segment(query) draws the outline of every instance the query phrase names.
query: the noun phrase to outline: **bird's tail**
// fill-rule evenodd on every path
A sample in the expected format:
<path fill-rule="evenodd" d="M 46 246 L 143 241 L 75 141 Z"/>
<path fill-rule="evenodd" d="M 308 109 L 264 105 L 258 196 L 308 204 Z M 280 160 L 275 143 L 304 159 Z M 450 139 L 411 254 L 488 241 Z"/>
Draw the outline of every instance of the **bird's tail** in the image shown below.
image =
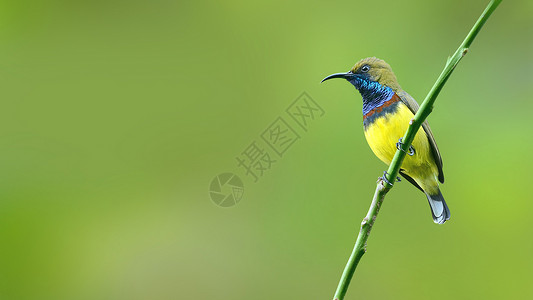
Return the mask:
<path fill-rule="evenodd" d="M 429 195 L 431 194 L 426 193 L 427 198 L 431 209 L 434 222 L 438 224 L 442 224 L 446 221 L 450 219 L 450 211 L 439 189 L 437 194 Z"/>

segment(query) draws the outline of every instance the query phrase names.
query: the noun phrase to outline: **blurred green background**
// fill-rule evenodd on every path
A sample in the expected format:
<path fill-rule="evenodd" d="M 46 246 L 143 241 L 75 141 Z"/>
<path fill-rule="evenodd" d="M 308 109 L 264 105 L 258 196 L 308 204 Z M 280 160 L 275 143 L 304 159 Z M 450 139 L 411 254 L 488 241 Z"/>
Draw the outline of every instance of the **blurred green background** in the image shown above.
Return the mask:
<path fill-rule="evenodd" d="M 188 1 L 3 1 L 0 6 L 0 217 L 0 299 L 331 299 L 380 175 L 386 166 L 373 156 L 363 137 L 360 96 L 352 86 L 340 80 L 319 84 L 320 79 L 332 73 L 346 71 L 359 59 L 374 55 L 390 62 L 403 88 L 421 102 L 442 69 L 446 59 L 458 46 L 489 1 L 450 1 L 382 1 Z M 533 79 L 533 5 L 531 1 L 504 1 L 488 22 L 442 92 L 429 119 L 443 155 L 446 183 L 440 187 L 452 211 L 452 219 L 443 226 L 433 224 L 426 198 L 405 180 L 389 193 L 369 241 L 368 249 L 349 288 L 347 299 L 533 299 L 533 197 L 530 189 L 533 145 L 531 86 Z M 279 116 L 287 117 L 285 110 L 304 90 L 325 110 L 324 116 L 313 121 L 307 132 L 295 127 L 301 137 L 255 184 L 235 160 Z M 244 197 L 235 207 L 220 208 L 209 199 L 209 181 L 222 172 L 235 172 L 244 182 Z"/>

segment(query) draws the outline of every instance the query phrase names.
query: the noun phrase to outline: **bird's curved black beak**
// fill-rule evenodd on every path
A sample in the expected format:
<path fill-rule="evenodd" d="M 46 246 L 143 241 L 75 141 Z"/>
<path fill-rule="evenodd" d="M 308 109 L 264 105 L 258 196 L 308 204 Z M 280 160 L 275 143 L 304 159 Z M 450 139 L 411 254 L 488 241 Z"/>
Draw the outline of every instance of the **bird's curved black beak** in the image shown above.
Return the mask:
<path fill-rule="evenodd" d="M 325 78 L 321 81 L 321 83 L 327 80 L 337 78 L 343 78 L 349 80 L 349 79 L 354 77 L 356 75 L 350 71 L 349 71 L 345 73 L 338 73 L 330 75 Z"/>

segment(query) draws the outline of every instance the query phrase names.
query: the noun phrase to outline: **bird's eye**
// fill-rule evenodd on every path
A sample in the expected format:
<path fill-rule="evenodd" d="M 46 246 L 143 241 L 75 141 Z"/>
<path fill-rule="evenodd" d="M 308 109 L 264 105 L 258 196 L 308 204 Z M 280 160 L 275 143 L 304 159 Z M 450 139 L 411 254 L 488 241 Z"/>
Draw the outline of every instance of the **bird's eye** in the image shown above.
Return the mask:
<path fill-rule="evenodd" d="M 369 71 L 370 70 L 370 66 L 366 65 L 365 65 L 361 68 L 361 72 L 365 73 Z"/>

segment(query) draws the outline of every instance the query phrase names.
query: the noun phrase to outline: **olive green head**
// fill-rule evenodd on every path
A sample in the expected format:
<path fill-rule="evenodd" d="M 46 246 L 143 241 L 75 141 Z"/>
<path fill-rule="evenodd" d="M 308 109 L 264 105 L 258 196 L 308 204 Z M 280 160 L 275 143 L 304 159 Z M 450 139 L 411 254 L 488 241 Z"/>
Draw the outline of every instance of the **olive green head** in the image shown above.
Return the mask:
<path fill-rule="evenodd" d="M 367 78 L 368 80 L 377 82 L 384 86 L 388 86 L 394 90 L 399 90 L 400 88 L 395 75 L 392 70 L 389 64 L 382 60 L 375 57 L 368 57 L 370 58 L 365 58 L 356 63 L 351 70 L 351 73 L 361 75 Z"/>

